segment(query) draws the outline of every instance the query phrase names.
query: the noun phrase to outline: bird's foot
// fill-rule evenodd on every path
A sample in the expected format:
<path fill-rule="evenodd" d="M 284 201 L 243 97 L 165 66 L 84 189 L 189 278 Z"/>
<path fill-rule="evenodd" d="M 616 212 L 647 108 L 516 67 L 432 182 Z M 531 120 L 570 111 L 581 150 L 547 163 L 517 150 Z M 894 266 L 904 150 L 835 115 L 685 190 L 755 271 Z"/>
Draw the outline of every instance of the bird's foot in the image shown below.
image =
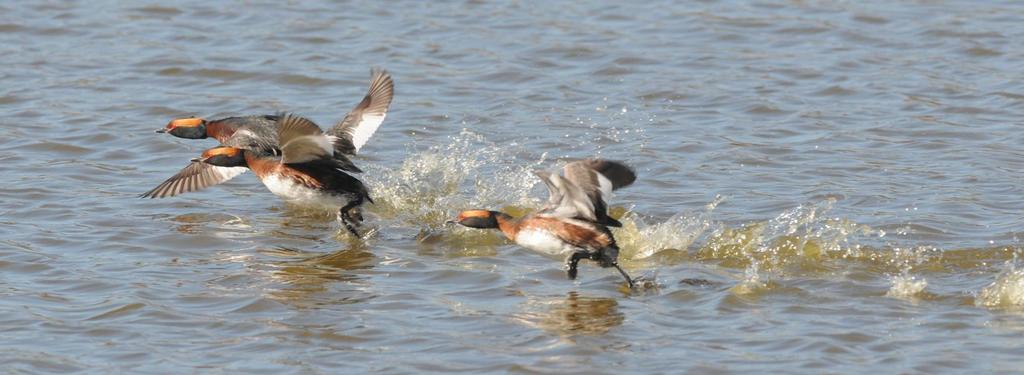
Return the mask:
<path fill-rule="evenodd" d="M 338 214 L 338 221 L 353 235 L 357 237 L 361 237 L 358 232 L 353 225 L 352 222 L 353 221 L 348 212 L 344 210 L 340 210 Z"/>

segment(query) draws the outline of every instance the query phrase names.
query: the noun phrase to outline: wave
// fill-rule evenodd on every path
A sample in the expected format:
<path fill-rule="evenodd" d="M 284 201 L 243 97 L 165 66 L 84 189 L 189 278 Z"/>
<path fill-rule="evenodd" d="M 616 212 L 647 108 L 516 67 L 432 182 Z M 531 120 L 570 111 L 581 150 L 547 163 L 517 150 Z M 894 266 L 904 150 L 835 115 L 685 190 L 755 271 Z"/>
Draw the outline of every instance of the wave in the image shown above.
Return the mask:
<path fill-rule="evenodd" d="M 728 224 L 715 220 L 715 208 L 728 198 L 717 197 L 700 209 L 663 218 L 652 217 L 622 206 L 612 206 L 610 215 L 620 220 L 624 227 L 612 229 L 620 247 L 620 262 L 626 269 L 653 270 L 687 262 L 710 264 L 726 270 L 735 270 L 736 284 L 732 292 L 740 294 L 758 293 L 779 287 L 778 281 L 796 277 L 831 277 L 853 268 L 866 270 L 881 279 L 888 279 L 887 296 L 902 299 L 930 298 L 928 277 L 974 269 L 986 269 L 1005 262 L 1016 263 L 1014 246 L 996 246 L 985 248 L 945 249 L 937 246 L 887 242 L 887 231 L 835 216 L 831 213 L 837 201 L 831 198 L 799 205 L 781 212 L 771 219 L 738 224 Z M 367 167 L 366 178 L 377 203 L 367 207 L 383 225 L 395 228 L 418 228 L 417 239 L 427 245 L 441 248 L 453 256 L 491 256 L 508 243 L 497 231 L 482 231 L 444 224 L 460 210 L 478 208 L 501 210 L 515 216 L 525 215 L 541 206 L 546 192 L 532 171 L 553 165 L 545 153 L 534 161 L 523 164 L 516 161 L 529 151 L 515 145 L 498 145 L 469 130 L 463 130 L 446 145 L 411 151 L 401 165 L 393 169 L 372 165 Z M 1024 270 L 1001 273 L 992 284 L 977 293 L 976 305 L 989 307 L 1024 306 Z"/>

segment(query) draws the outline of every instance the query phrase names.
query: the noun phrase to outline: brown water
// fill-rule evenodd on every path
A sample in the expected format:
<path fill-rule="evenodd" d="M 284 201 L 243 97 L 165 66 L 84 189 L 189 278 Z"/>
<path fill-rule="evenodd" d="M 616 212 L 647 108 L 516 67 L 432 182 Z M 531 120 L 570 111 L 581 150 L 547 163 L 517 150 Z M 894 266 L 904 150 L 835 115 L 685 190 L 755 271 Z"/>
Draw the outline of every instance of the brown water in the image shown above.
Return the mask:
<path fill-rule="evenodd" d="M 1024 83 L 1024 5 L 1018 1 L 728 1 L 558 4 L 507 2 L 301 2 L 122 4 L 114 1 L 0 4 L 0 157 L 6 177 L 0 184 L 0 361 L 3 372 L 468 373 L 1022 372 L 1024 366 L 1024 269 L 1015 267 L 1024 223 Z M 288 109 L 330 125 L 359 100 L 371 66 L 384 66 L 394 74 L 397 92 L 389 117 L 357 161 L 378 203 L 367 208 L 373 234 L 361 241 L 342 234 L 331 216 L 286 208 L 249 174 L 209 190 L 164 200 L 136 199 L 214 143 L 176 139 L 152 133 L 174 117 L 262 114 Z M 443 226 L 458 209 L 493 206 L 523 213 L 539 206 L 545 191 L 530 172 L 566 158 L 594 155 L 623 160 L 636 167 L 641 178 L 610 201 L 626 225 L 617 232 L 625 268 L 648 281 L 642 290 L 626 291 L 615 271 L 585 265 L 577 282 L 566 280 L 559 261 L 516 247 L 494 233 Z"/>

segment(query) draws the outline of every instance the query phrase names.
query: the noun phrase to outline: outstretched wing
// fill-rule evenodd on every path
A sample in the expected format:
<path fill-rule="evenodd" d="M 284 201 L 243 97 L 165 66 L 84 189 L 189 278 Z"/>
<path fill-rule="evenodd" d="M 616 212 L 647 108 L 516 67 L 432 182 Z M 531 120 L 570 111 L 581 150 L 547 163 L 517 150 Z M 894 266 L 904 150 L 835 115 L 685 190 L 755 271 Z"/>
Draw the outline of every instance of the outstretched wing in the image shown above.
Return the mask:
<path fill-rule="evenodd" d="M 594 206 L 583 190 L 564 177 L 558 174 L 545 171 L 538 171 L 534 173 L 544 181 L 549 190 L 549 197 L 547 205 L 541 210 L 539 214 L 547 216 L 567 218 L 578 218 L 595 222 L 597 218 L 594 213 Z"/>
<path fill-rule="evenodd" d="M 385 70 L 375 69 L 371 72 L 371 82 L 368 92 L 360 103 L 348 113 L 342 121 L 337 124 L 329 131 L 330 135 L 336 136 L 340 139 L 335 143 L 336 151 L 345 154 L 354 155 L 369 139 L 375 132 L 384 120 L 393 98 L 394 86 L 391 76 Z"/>
<path fill-rule="evenodd" d="M 286 164 L 301 163 L 319 159 L 332 157 L 334 148 L 333 143 L 336 137 L 326 136 L 315 123 L 303 117 L 293 114 L 284 114 L 279 116 L 277 129 L 282 153 L 282 162 Z"/>
<path fill-rule="evenodd" d="M 538 172 L 538 176 L 548 185 L 550 194 L 548 203 L 544 210 L 544 214 L 560 217 L 570 217 L 588 220 L 610 226 L 621 226 L 621 223 L 607 215 L 607 206 L 604 198 L 610 195 L 613 190 L 632 184 L 636 178 L 635 172 L 627 166 L 619 162 L 597 159 L 588 159 L 569 163 L 564 167 L 565 177 L 547 172 Z"/>
<path fill-rule="evenodd" d="M 587 159 L 569 163 L 564 168 L 566 178 L 584 192 L 594 208 L 595 221 L 610 226 L 621 227 L 621 223 L 607 215 L 607 205 L 604 198 L 610 196 L 612 191 L 632 184 L 636 178 L 635 172 L 629 167 L 619 162 L 600 159 Z"/>
<path fill-rule="evenodd" d="M 182 193 L 196 191 L 225 182 L 245 172 L 247 167 L 221 167 L 201 162 L 192 162 L 192 163 L 153 189 L 141 195 L 140 198 L 161 198 L 174 196 Z"/>

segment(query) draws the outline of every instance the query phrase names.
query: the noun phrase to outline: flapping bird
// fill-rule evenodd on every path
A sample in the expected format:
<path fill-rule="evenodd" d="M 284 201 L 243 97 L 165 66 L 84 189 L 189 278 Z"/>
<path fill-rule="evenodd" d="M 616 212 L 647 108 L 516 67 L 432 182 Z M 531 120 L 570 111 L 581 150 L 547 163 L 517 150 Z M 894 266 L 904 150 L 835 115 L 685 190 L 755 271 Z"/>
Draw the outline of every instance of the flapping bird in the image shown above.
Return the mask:
<path fill-rule="evenodd" d="M 534 172 L 548 186 L 549 196 L 547 203 L 541 210 L 520 218 L 514 218 L 502 212 L 478 209 L 463 211 L 452 222 L 473 228 L 497 228 L 510 240 L 524 247 L 541 252 L 556 255 L 566 255 L 567 274 L 570 279 L 576 279 L 579 260 L 590 259 L 602 267 L 615 267 L 633 288 L 633 281 L 617 262 L 619 249 L 609 227 L 621 227 L 621 223 L 608 215 L 605 199 L 612 191 L 632 184 L 636 178 L 635 172 L 629 167 L 619 162 L 599 159 L 589 159 L 568 163 L 564 168 L 564 175 L 545 171 Z"/>

